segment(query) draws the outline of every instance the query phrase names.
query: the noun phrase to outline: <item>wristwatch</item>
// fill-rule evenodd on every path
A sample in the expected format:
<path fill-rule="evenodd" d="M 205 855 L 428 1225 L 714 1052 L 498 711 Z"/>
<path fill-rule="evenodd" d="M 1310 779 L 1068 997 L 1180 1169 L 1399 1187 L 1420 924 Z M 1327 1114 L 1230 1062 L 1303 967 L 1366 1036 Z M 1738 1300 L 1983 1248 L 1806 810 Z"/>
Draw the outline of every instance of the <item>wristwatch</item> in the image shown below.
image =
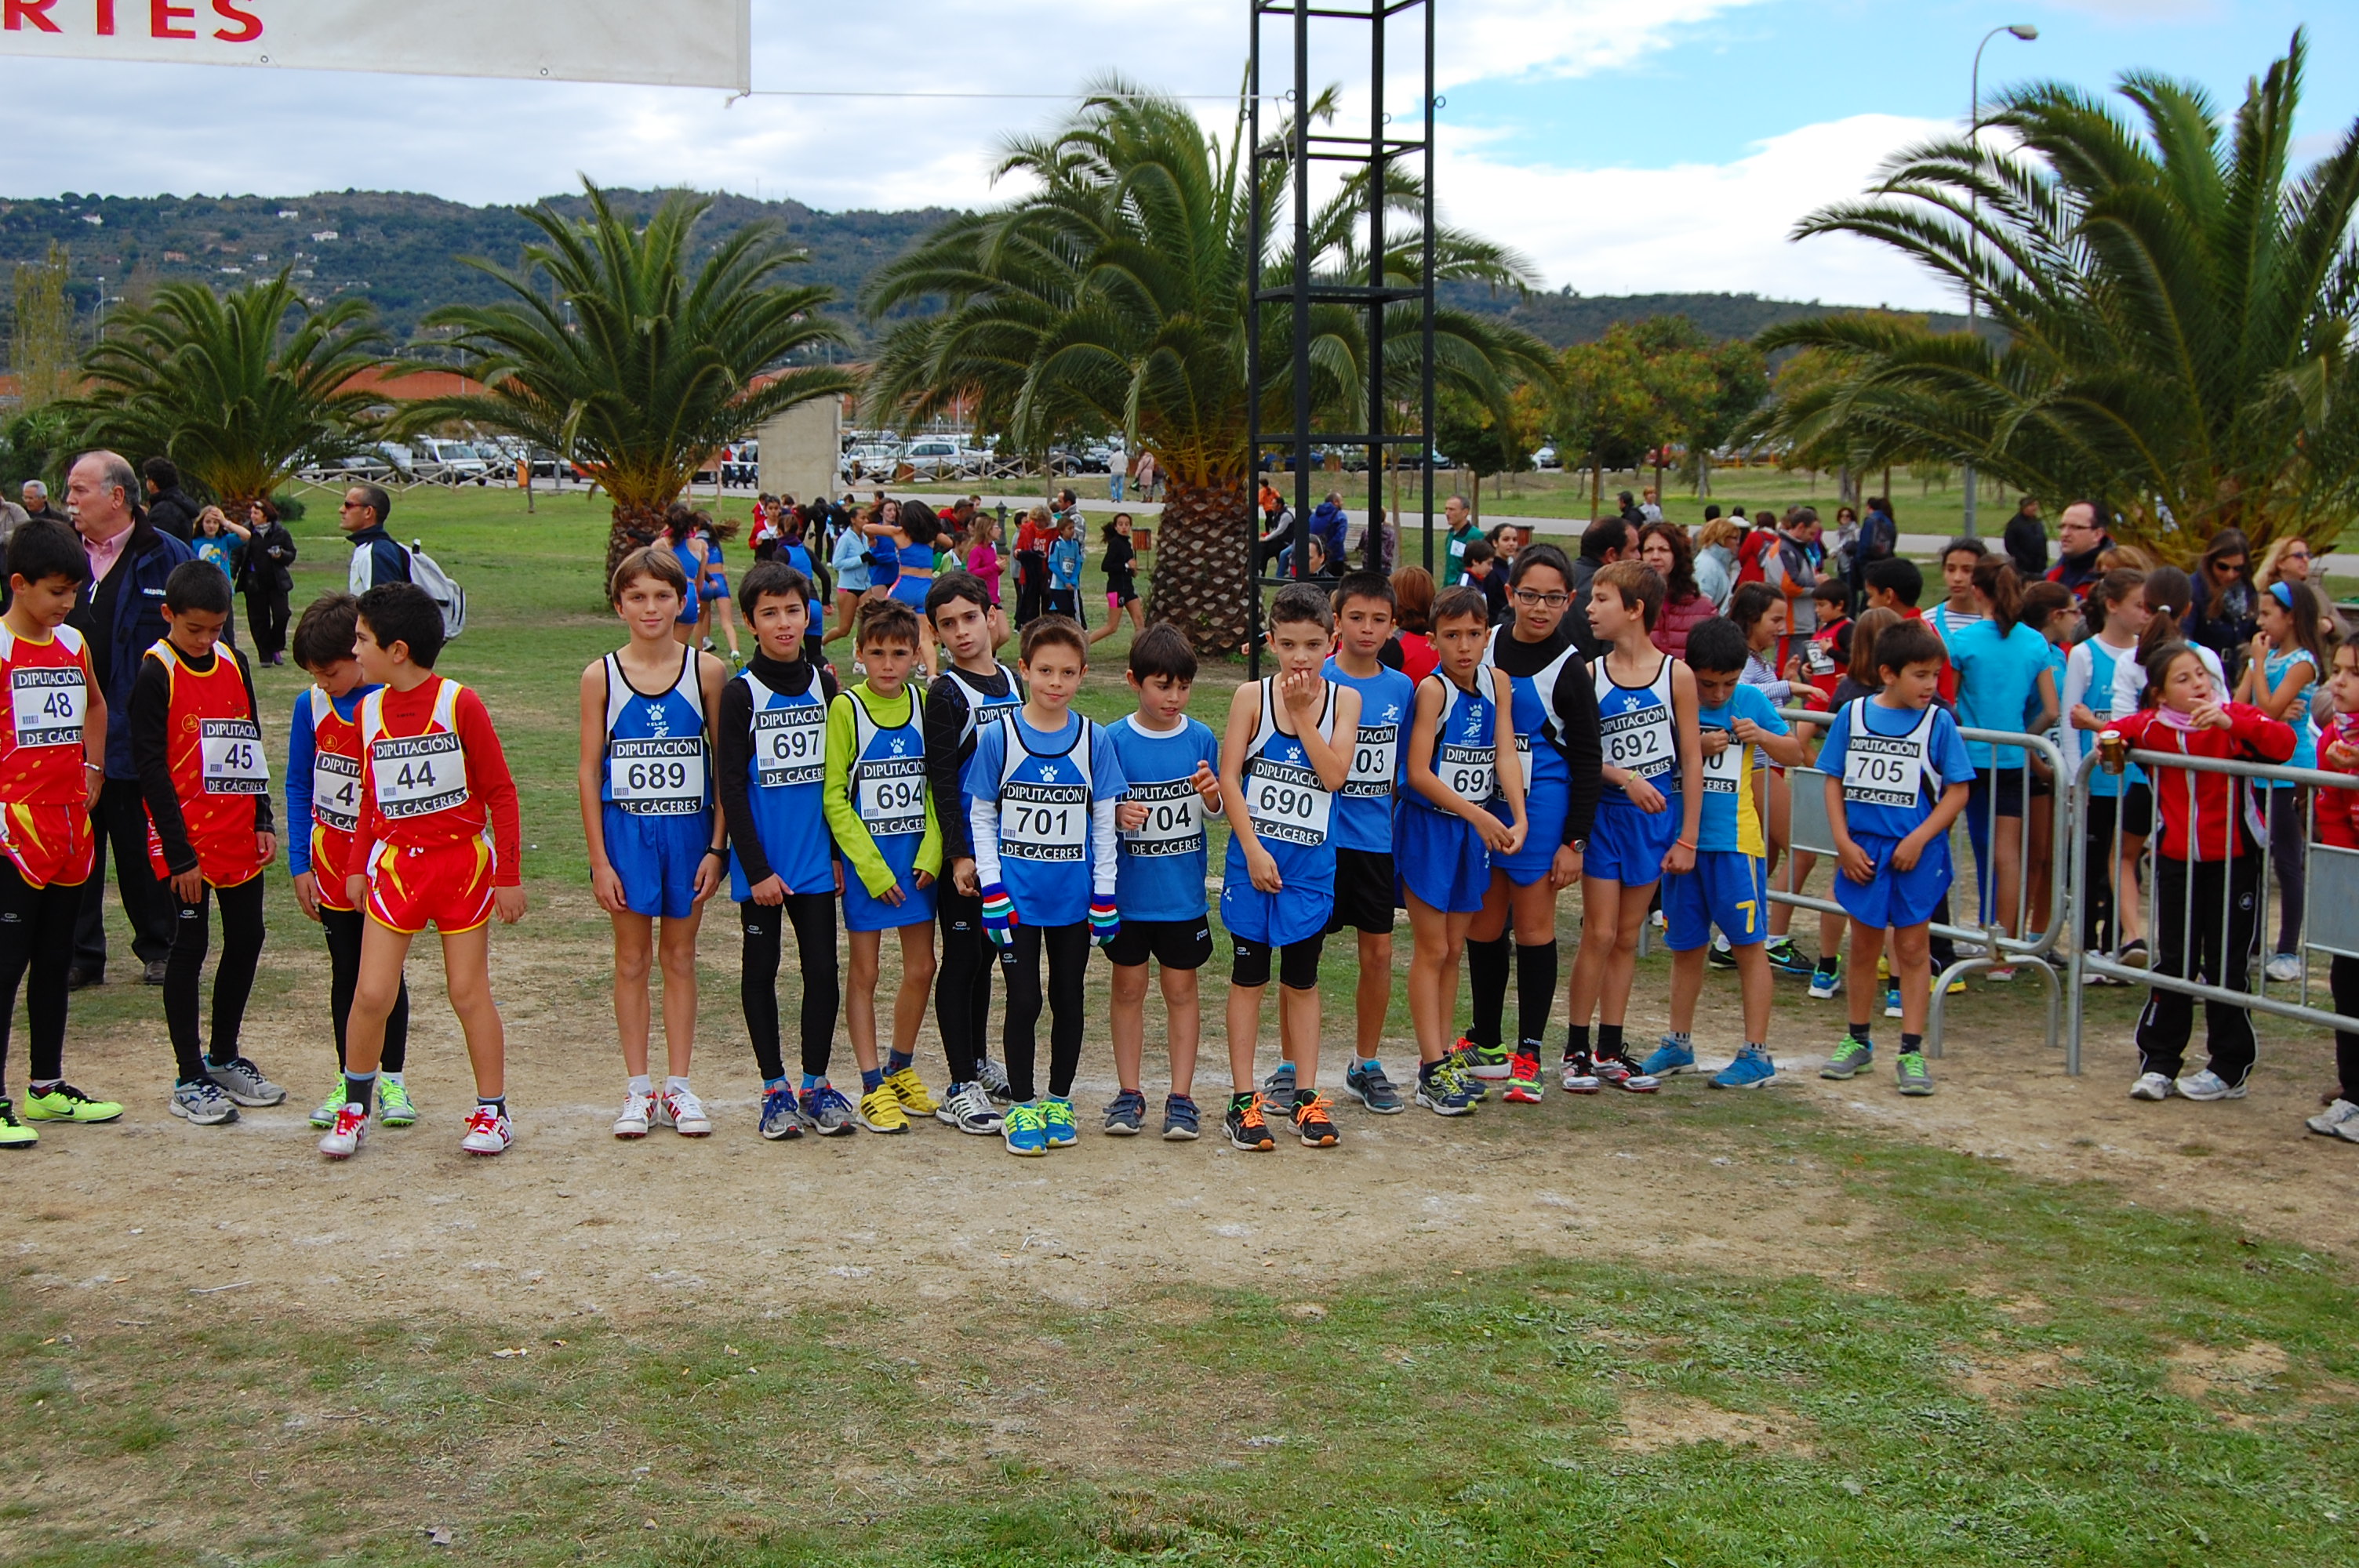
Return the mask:
<path fill-rule="evenodd" d="M 1568 847 L 1571 848 L 1576 853 L 1585 857 L 1587 846 L 1586 838 L 1577 838 L 1568 842 Z"/>

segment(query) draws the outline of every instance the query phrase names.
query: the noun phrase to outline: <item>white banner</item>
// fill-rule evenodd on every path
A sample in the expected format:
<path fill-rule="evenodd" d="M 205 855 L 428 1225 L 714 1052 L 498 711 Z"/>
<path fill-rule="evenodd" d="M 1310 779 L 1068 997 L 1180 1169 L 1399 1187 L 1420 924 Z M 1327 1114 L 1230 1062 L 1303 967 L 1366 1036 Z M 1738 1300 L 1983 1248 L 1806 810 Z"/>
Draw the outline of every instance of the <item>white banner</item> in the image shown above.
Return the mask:
<path fill-rule="evenodd" d="M 0 0 L 0 55 L 701 86 L 744 91 L 750 86 L 750 0 Z"/>

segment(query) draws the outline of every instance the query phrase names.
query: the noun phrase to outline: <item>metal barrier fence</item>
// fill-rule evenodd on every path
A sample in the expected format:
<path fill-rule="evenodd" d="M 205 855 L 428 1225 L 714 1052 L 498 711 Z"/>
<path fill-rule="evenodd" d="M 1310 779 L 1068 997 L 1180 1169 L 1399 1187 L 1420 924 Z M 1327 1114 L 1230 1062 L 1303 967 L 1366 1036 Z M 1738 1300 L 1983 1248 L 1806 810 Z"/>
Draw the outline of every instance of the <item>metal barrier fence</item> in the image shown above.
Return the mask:
<path fill-rule="evenodd" d="M 2104 857 L 2074 857 L 2072 908 L 2087 912 L 2095 907 L 2095 870 L 2112 879 L 2114 911 L 2107 946 L 2091 951 L 2089 919 L 2077 934 L 2069 972 L 2072 999 L 2066 1061 L 2068 1074 L 2081 1073 L 2085 987 L 2092 979 L 2177 992 L 2206 1003 L 2226 1004 L 2325 1029 L 2359 1033 L 2359 1018 L 2310 1006 L 2310 951 L 2359 959 L 2359 852 L 2312 843 L 2310 802 L 2313 790 L 2359 790 L 2359 774 L 2132 750 L 2126 760 L 2145 771 L 2155 808 L 2151 827 L 2126 878 L 2122 871 L 2127 809 L 2115 808 Z M 2209 774 L 2234 780 L 2223 787 L 2234 831 L 2258 839 L 2245 856 L 2206 860 L 2200 831 L 2191 865 L 2219 865 L 2219 973 L 2208 974 L 2201 964 L 2197 921 L 2201 878 L 2192 872 L 2175 875 L 2184 887 L 2174 927 L 2164 911 L 2141 923 L 2135 918 L 2140 887 L 2159 901 L 2163 791 L 2181 791 L 2189 820 L 2200 821 L 2201 777 Z M 2270 981 L 2263 955 L 2281 818 L 2282 811 L 2296 811 L 2303 885 L 2296 948 L 2300 971 L 2294 981 Z M 2092 785 L 2104 762 L 2093 749 L 2072 781 L 2071 818 L 2080 838 L 2091 819 Z M 2153 930 L 2147 967 L 2126 962 L 2126 948 L 2145 942 L 2125 931 L 2136 923 Z M 2238 911 L 2237 883 L 2246 874 L 2252 879 L 2249 915 Z M 2163 936 L 2175 933 L 2183 961 L 2167 968 Z M 2269 993 L 2272 983 L 2293 985 L 2298 1000 Z M 2223 984 L 2241 972 L 2250 979 L 2247 987 Z M 2236 929 L 2245 917 L 2252 923 L 2249 934 Z"/>

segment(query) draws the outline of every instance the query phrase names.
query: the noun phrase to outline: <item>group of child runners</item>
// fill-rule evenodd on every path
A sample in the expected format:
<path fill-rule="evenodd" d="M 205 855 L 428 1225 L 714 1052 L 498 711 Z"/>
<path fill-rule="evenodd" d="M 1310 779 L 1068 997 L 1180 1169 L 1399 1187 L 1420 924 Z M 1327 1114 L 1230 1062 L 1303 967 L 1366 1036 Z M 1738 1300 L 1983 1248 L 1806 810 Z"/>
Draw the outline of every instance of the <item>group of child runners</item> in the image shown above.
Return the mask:
<path fill-rule="evenodd" d="M 1073 1143 L 1090 948 L 1108 954 L 1116 1092 L 1101 1115 L 1105 1135 L 1199 1138 L 1200 972 L 1214 957 L 1209 887 L 1232 948 L 1225 1013 L 1230 1074 L 1219 1132 L 1241 1151 L 1338 1144 L 1333 1099 L 1321 1091 L 1320 971 L 1330 935 L 1355 935 L 1354 1052 L 1335 1082 L 1370 1113 L 1463 1116 L 1490 1096 L 1534 1104 L 1558 991 L 1555 903 L 1578 881 L 1583 911 L 1557 1085 L 1569 1093 L 1647 1092 L 1697 1065 L 1692 1022 L 1715 929 L 1741 983 L 1743 1041 L 1712 1083 L 1740 1089 L 1774 1082 L 1766 773 L 1812 761 L 1822 771 L 1852 950 L 1848 1028 L 1823 1076 L 1854 1077 L 1875 1061 L 1872 971 L 1886 952 L 1902 1023 L 1893 1070 L 1902 1094 L 1932 1092 L 1921 1045 L 1932 976 L 1930 926 L 1950 892 L 1950 826 L 2006 763 L 1971 753 L 1942 692 L 1957 661 L 1933 625 L 1888 607 L 1847 638 L 1848 675 L 1815 756 L 1780 714 L 1745 617 L 1701 621 L 1676 658 L 1653 645 L 1665 579 L 1636 558 L 1580 577 L 1555 546 L 1527 545 L 1514 558 L 1503 625 L 1480 586 L 1445 589 L 1428 612 L 1430 675 L 1401 672 L 1393 583 L 1372 572 L 1280 589 L 1265 616 L 1272 674 L 1237 687 L 1218 731 L 1188 712 L 1198 661 L 1175 628 L 1148 625 L 1128 651 L 1132 714 L 1103 725 L 1076 711 L 1093 639 L 1070 617 L 1042 614 L 1023 629 L 1016 667 L 999 663 L 995 595 L 961 569 L 858 607 L 854 685 L 813 657 L 813 583 L 783 559 L 753 566 L 734 594 L 756 648 L 739 673 L 676 634 L 691 579 L 662 544 L 625 557 L 608 586 L 628 641 L 582 675 L 579 785 L 594 895 L 614 924 L 614 1006 L 627 1076 L 614 1136 L 709 1135 L 714 1121 L 691 1086 L 699 923 L 724 885 L 741 917 L 743 1014 L 763 1082 L 763 1138 L 902 1133 L 927 1116 L 1031 1158 Z M 435 925 L 477 1084 L 462 1147 L 490 1156 L 510 1146 L 500 1021 L 488 987 L 487 925 L 524 914 L 516 790 L 480 697 L 434 672 L 444 625 L 424 591 L 402 583 L 321 598 L 302 613 L 292 651 L 313 682 L 295 703 L 286 792 L 289 871 L 329 948 L 338 1080 L 311 1119 L 332 1160 L 419 1114 L 404 1084 L 409 942 Z M 180 905 L 165 1006 L 178 1066 L 170 1109 L 200 1125 L 286 1098 L 237 1044 L 262 938 L 261 879 L 277 847 L 257 702 L 244 658 L 218 640 L 229 609 L 221 575 L 198 562 L 175 571 L 131 704 L 154 869 Z M 103 1121 L 123 1113 L 63 1081 L 65 906 L 91 866 L 87 810 L 106 725 L 86 653 L 64 620 L 90 571 L 73 535 L 42 524 L 11 539 L 0 657 L 14 700 L 0 765 L 0 1002 L 29 978 L 32 1075 L 21 1100 L 0 1099 L 0 1145 L 30 1145 L 42 1121 Z M 2231 701 L 2182 644 L 2153 639 L 2133 704 L 2069 716 L 2141 747 L 2288 757 L 2293 732 L 2270 713 Z M 2169 866 L 2233 899 L 2250 878 L 2201 838 L 2245 832 L 2227 803 L 2164 793 L 2157 965 L 2190 960 Z M 2238 1096 L 2251 1060 L 2216 1018 L 2209 1071 L 2178 1076 L 2191 1012 L 2159 991 L 2141 1023 L 2139 1098 Z M 1669 1032 L 1643 1063 L 1624 1040 L 1638 937 L 1657 907 L 1673 958 Z M 1406 992 L 1419 1060 L 1406 1097 L 1379 1059 L 1401 908 L 1411 934 Z M 1153 1119 L 1142 1075 L 1150 967 L 1164 998 L 1170 1086 Z M 790 929 L 799 987 L 798 1071 L 786 1064 L 778 990 Z M 210 901 L 224 925 L 209 1034 L 198 1027 Z M 947 1075 L 937 1093 L 916 1065 L 929 1006 Z M 1264 1078 L 1256 1059 L 1274 977 L 1280 1064 Z M 652 974 L 661 969 L 666 1075 L 652 1074 Z M 832 1081 L 838 1016 L 851 1039 L 858 1092 Z M 2359 1096 L 2346 1094 L 2319 1129 L 2359 1139 Z M 899 986 L 880 1015 L 881 946 L 897 945 Z M 999 1060 L 987 1052 L 994 968 L 1003 975 Z M 1218 884 L 1208 881 L 1212 817 L 1231 829 Z M 1452 1032 L 1463 967 L 1473 1015 Z M 1516 1030 L 1503 1027 L 1512 968 Z"/>

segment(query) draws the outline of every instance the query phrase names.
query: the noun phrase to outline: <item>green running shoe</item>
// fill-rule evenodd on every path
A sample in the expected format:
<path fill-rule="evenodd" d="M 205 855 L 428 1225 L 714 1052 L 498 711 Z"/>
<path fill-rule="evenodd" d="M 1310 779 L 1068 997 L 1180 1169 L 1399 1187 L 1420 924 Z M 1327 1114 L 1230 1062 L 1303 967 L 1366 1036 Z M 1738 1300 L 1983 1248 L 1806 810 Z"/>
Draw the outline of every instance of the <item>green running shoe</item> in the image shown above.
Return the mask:
<path fill-rule="evenodd" d="M 381 1075 L 377 1085 L 378 1121 L 387 1128 L 398 1128 L 415 1125 L 419 1113 L 401 1078 Z"/>
<path fill-rule="evenodd" d="M 1898 1091 L 1904 1096 L 1918 1097 L 1929 1096 L 1934 1092 L 1935 1085 L 1923 1054 L 1915 1051 L 1905 1051 L 1897 1058 L 1896 1068 Z"/>
<path fill-rule="evenodd" d="M 38 1141 L 38 1130 L 26 1125 L 18 1119 L 13 1101 L 0 1096 L 0 1149 L 19 1150 L 33 1147 Z"/>
<path fill-rule="evenodd" d="M 71 1084 L 60 1083 L 45 1093 L 27 1093 L 20 1107 L 25 1121 L 56 1121 L 92 1124 L 114 1121 L 124 1114 L 123 1105 L 93 1099 Z"/>
<path fill-rule="evenodd" d="M 348 1102 L 346 1081 L 340 1075 L 331 1094 L 310 1116 L 309 1122 L 312 1128 L 324 1130 L 333 1125 L 338 1111 Z"/>
<path fill-rule="evenodd" d="M 1870 1067 L 1873 1062 L 1873 1044 L 1846 1034 L 1837 1050 L 1821 1069 L 1820 1076 L 1825 1079 L 1839 1081 L 1847 1080 Z"/>
<path fill-rule="evenodd" d="M 1512 1071 L 1512 1056 L 1504 1046 L 1484 1046 L 1469 1044 L 1461 1049 L 1464 1069 L 1473 1076 L 1484 1081 L 1497 1081 L 1508 1079 Z"/>

